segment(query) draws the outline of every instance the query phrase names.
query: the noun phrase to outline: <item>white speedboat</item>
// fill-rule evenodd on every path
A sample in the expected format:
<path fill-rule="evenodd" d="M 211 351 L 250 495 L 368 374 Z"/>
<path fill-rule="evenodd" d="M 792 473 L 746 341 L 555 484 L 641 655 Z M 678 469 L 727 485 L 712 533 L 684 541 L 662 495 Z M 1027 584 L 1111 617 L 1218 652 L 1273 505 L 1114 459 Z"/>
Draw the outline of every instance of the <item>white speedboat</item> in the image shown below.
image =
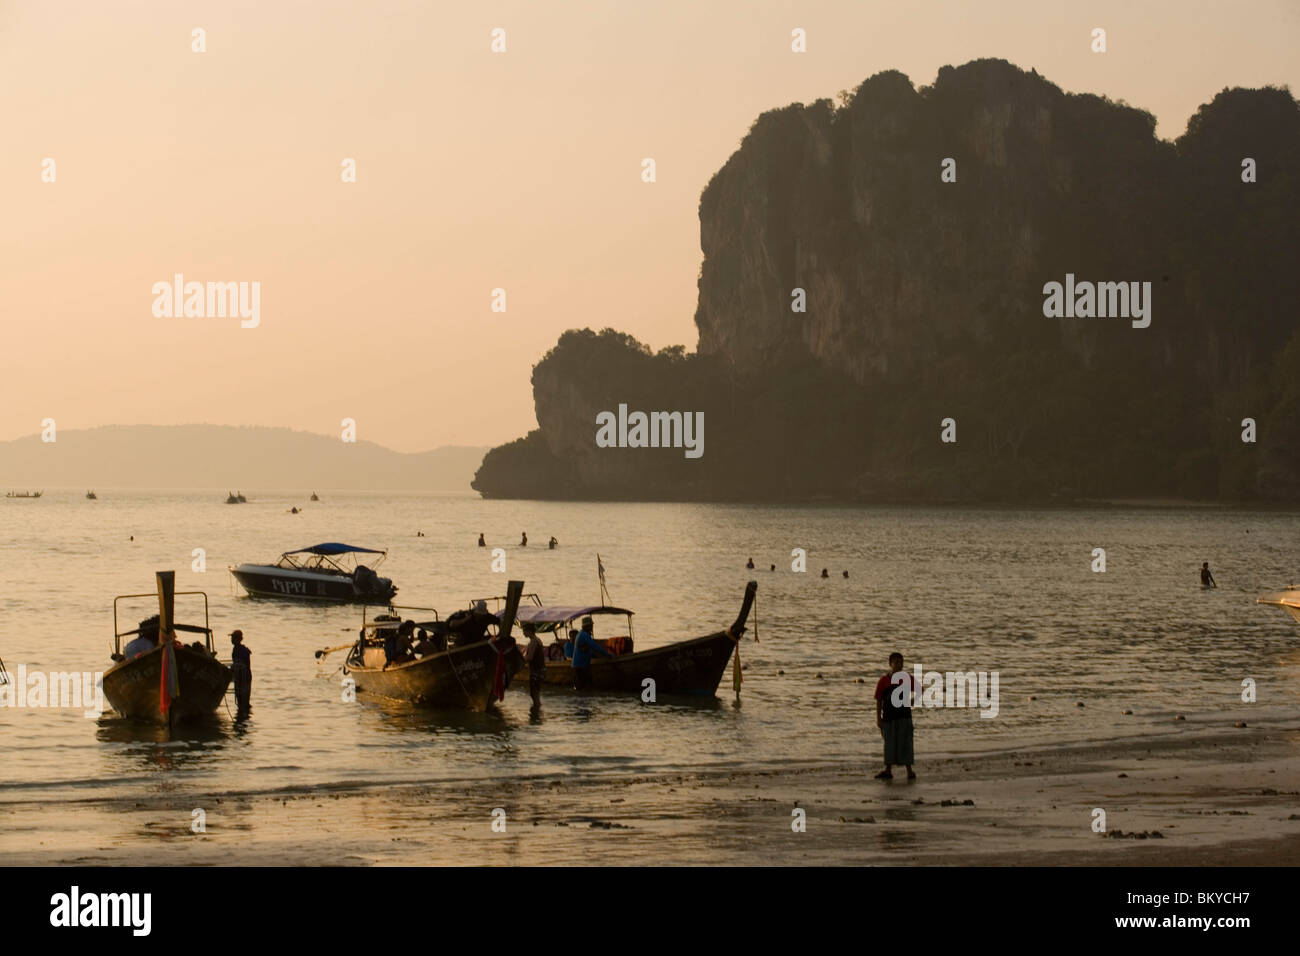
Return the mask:
<path fill-rule="evenodd" d="M 390 579 L 378 576 L 371 568 L 357 562 L 356 554 L 377 555 L 376 566 L 386 555 L 386 551 L 356 547 L 339 543 L 323 543 L 311 547 L 284 553 L 276 564 L 265 565 L 245 564 L 228 569 L 250 596 L 387 605 L 391 601 L 397 590 Z"/>
<path fill-rule="evenodd" d="M 1300 624 L 1300 585 L 1292 585 L 1281 591 L 1259 597 L 1256 603 L 1280 607 L 1287 611 Z"/>

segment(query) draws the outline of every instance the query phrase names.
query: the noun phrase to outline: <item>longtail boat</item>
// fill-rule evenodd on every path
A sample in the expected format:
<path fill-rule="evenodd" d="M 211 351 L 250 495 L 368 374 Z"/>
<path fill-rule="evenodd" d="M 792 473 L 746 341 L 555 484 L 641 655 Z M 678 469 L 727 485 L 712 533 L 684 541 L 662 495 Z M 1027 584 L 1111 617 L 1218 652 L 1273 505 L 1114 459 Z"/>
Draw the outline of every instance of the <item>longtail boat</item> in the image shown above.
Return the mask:
<path fill-rule="evenodd" d="M 563 650 L 569 625 L 585 617 L 626 617 L 626 632 L 595 638 L 612 656 L 608 657 L 593 656 L 591 664 L 592 690 L 642 694 L 647 686 L 646 679 L 654 680 L 655 694 L 714 696 L 745 628 L 755 599 L 757 583 L 751 580 L 747 585 L 739 615 L 730 627 L 712 634 L 638 651 L 634 648 L 632 632 L 632 610 L 607 605 L 585 606 L 545 606 L 538 603 L 521 605 L 516 613 L 518 623 L 531 625 L 539 634 L 552 633 L 557 637 L 548 648 L 543 686 L 551 689 L 573 686 L 573 669 Z"/>
<path fill-rule="evenodd" d="M 6 494 L 6 498 L 40 498 L 43 493 L 42 491 L 30 492 L 31 491 L 17 492 L 11 491 Z"/>
<path fill-rule="evenodd" d="M 114 599 L 114 664 L 103 676 L 104 695 L 115 711 L 126 717 L 168 725 L 190 720 L 212 717 L 223 699 L 232 678 L 231 668 L 217 659 L 208 618 L 208 598 L 203 591 L 174 592 L 175 571 L 156 573 L 159 614 L 140 622 L 139 627 L 129 630 L 119 630 L 119 603 L 126 600 L 155 597 L 149 594 L 122 595 Z M 174 621 L 175 597 L 201 595 L 204 603 L 204 626 L 180 624 Z M 203 634 L 203 640 L 188 646 L 177 639 L 177 632 Z M 135 635 L 138 639 L 123 647 L 122 638 Z M 153 648 L 141 649 L 144 643 L 151 643 Z"/>
<path fill-rule="evenodd" d="M 522 656 L 511 634 L 513 617 L 498 618 L 486 609 L 458 612 L 442 622 L 434 609 L 391 606 L 387 612 L 371 618 L 363 609 L 363 625 L 357 641 L 353 645 L 316 651 L 318 661 L 334 650 L 347 650 L 342 672 L 354 680 L 357 692 L 433 707 L 485 710 L 493 699 L 499 699 L 522 664 Z M 518 607 L 523 582 L 511 581 L 506 610 Z M 425 631 L 425 639 L 415 644 L 413 640 L 418 631 Z M 416 612 L 404 620 L 401 611 Z"/>

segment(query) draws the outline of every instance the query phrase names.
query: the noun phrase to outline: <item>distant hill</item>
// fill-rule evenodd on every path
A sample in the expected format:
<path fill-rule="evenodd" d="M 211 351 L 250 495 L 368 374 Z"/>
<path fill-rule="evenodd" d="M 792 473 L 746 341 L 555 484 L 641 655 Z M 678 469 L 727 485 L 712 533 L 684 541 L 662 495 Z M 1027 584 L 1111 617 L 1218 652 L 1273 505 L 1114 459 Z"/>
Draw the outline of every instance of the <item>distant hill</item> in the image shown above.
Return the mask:
<path fill-rule="evenodd" d="M 405 490 L 444 492 L 469 491 L 470 480 L 482 460 L 486 448 L 450 446 L 419 453 L 399 453 L 370 442 L 345 443 L 338 438 L 281 428 L 201 425 L 160 426 L 116 425 L 83 430 L 59 429 L 55 443 L 43 443 L 38 435 L 0 443 L 0 486 L 7 490 L 50 486 L 207 488 L 240 489 L 249 494 L 260 488 L 275 489 Z"/>

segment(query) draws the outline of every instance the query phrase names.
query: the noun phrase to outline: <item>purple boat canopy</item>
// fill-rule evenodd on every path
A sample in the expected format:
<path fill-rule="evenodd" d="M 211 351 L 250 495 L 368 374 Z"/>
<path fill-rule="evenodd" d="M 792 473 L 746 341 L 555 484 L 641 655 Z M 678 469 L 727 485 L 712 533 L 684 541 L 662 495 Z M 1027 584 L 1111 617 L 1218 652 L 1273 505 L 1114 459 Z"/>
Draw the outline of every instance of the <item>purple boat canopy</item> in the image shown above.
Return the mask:
<path fill-rule="evenodd" d="M 631 615 L 635 612 L 621 608 L 609 606 L 555 606 L 541 607 L 522 605 L 517 610 L 517 619 L 520 623 L 543 624 L 562 624 L 587 615 L 606 614 Z"/>
<path fill-rule="evenodd" d="M 296 554 L 309 553 L 319 555 L 333 556 L 351 553 L 364 553 L 385 554 L 386 551 L 352 546 L 340 543 L 324 543 L 294 551 L 284 552 L 288 554 Z"/>

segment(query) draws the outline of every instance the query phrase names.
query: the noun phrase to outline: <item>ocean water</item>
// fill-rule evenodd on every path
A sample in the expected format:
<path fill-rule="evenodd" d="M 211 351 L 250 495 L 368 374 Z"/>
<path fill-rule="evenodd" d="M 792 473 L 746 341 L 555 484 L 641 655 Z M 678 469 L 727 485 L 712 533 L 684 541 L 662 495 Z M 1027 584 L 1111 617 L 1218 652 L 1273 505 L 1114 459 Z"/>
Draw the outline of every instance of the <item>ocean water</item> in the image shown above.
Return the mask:
<path fill-rule="evenodd" d="M 1300 628 L 1278 609 L 1255 605 L 1255 596 L 1300 579 L 1300 514 L 1209 509 L 1032 510 L 505 502 L 470 497 L 343 493 L 249 493 L 250 503 L 228 507 L 223 491 L 183 492 L 99 489 L 98 502 L 68 488 L 34 500 L 0 500 L 0 658 L 14 671 L 102 671 L 110 664 L 114 595 L 152 591 L 155 570 L 176 569 L 178 589 L 206 591 L 223 659 L 230 657 L 226 632 L 241 627 L 253 654 L 253 716 L 237 727 L 224 708 L 214 726 L 167 734 L 106 714 L 96 720 L 76 710 L 0 708 L 0 802 L 124 798 L 171 788 L 180 796 L 445 779 L 506 781 L 516 776 L 839 762 L 874 764 L 880 757 L 871 693 L 892 649 L 930 670 L 999 672 L 999 713 L 982 719 L 977 709 L 926 709 L 917 715 L 918 763 L 936 754 L 1199 729 L 1248 718 L 1254 727 L 1294 716 L 1300 701 Z M 479 596 L 504 594 L 506 578 L 521 578 L 548 603 L 597 602 L 596 553 L 602 555 L 613 602 L 632 609 L 638 648 L 711 633 L 734 620 L 748 579 L 759 581 L 756 615 L 740 648 L 746 677 L 738 706 L 727 673 L 715 701 L 642 703 L 638 697 L 547 695 L 540 715 L 531 715 L 526 691 L 512 688 L 494 713 L 438 713 L 365 697 L 345 704 L 336 660 L 319 666 L 312 651 L 350 641 L 360 623 L 361 609 L 248 599 L 225 568 L 322 541 L 391 549 L 379 571 L 397 582 L 399 603 L 435 607 L 444 617 Z M 177 620 L 201 623 L 201 602 L 180 598 Z M 1201 591 L 1197 569 L 1209 559 L 1220 589 Z M 490 570 L 492 546 L 507 549 L 507 575 Z M 791 571 L 793 548 L 807 550 L 807 573 Z M 146 600 L 127 609 L 128 622 L 157 610 Z M 1242 704 L 1242 680 L 1255 681 L 1258 702 Z M 1106 573 L 1092 572 L 1093 548 L 1106 549 Z M 206 572 L 191 569 L 198 548 L 206 552 Z"/>

